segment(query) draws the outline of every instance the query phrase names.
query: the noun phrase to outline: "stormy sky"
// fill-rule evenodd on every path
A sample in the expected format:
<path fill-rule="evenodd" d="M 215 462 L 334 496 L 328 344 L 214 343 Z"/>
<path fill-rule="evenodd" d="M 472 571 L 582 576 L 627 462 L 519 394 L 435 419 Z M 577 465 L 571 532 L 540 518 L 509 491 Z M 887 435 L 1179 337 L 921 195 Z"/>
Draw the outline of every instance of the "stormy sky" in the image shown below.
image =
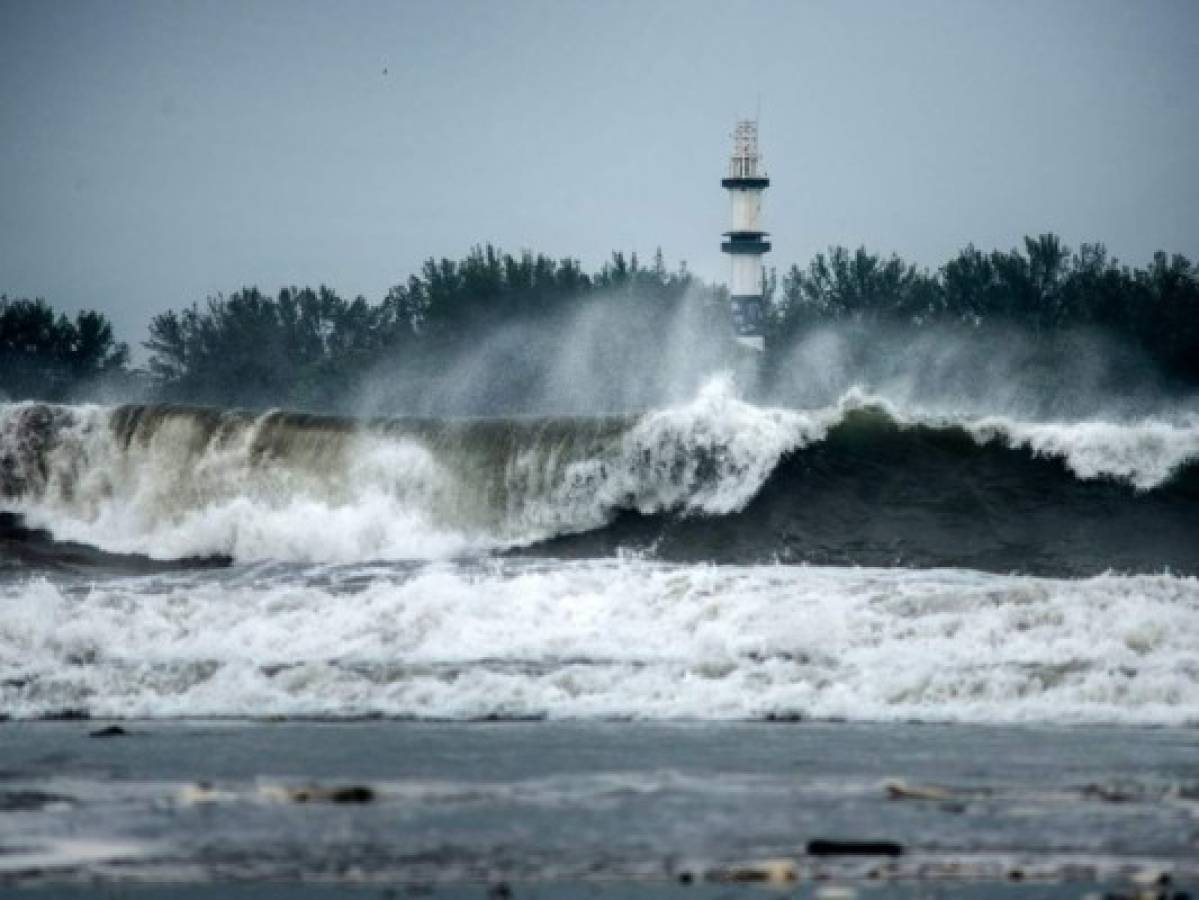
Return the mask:
<path fill-rule="evenodd" d="M 1124 261 L 1142 263 L 1157 247 L 1199 256 L 1199 2 L 1174 2 L 603 2 L 85 2 L 0 1 L 0 293 L 43 296 L 61 308 L 97 307 L 112 315 L 124 340 L 140 342 L 151 314 L 245 285 L 322 284 L 377 299 L 430 255 L 458 257 L 481 241 L 578 257 L 593 268 L 613 249 L 662 252 L 709 279 L 728 278 L 718 245 L 729 211 L 720 184 L 735 119 L 760 112 L 764 158 L 772 181 L 765 212 L 776 250 L 766 261 L 783 269 L 832 244 L 864 245 L 934 267 L 963 245 L 1010 248 L 1026 233 L 1055 230 L 1071 245 L 1100 239 Z"/>

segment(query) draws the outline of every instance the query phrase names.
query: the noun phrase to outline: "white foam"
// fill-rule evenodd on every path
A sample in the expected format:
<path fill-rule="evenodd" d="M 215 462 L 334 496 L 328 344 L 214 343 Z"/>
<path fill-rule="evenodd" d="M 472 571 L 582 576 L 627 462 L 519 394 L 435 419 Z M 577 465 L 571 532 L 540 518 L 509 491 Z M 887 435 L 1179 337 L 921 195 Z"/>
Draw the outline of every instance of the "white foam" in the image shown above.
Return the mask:
<path fill-rule="evenodd" d="M 1199 580 L 1172 576 L 1100 577 L 1077 581 L 989 575 L 970 571 L 674 566 L 629 559 L 586 562 L 454 564 L 274 570 L 99 582 L 82 593 L 39 579 L 0 586 L 0 706 L 14 716 L 34 716 L 74 707 L 102 716 L 391 715 L 466 719 L 488 715 L 721 719 L 783 714 L 870 720 L 1199 723 Z"/>
<path fill-rule="evenodd" d="M 1149 490 L 1166 482 L 1182 464 L 1199 459 L 1199 427 L 1163 421 L 1145 420 L 1134 423 L 1113 423 L 1104 421 L 1032 423 L 1022 423 L 1000 418 L 985 418 L 969 425 L 969 431 L 981 442 L 998 439 L 1013 447 L 1025 447 L 1038 456 L 1061 458 L 1076 476 L 1082 479 L 1110 478 L 1129 482 L 1141 490 Z"/>
<path fill-rule="evenodd" d="M 1182 466 L 1199 460 L 1199 422 L 1186 409 L 1178 419 L 1156 418 L 1062 421 L 1023 421 L 1009 417 L 946 413 L 939 409 L 896 403 L 887 397 L 854 387 L 847 391 L 834 407 L 841 417 L 854 410 L 879 408 L 901 426 L 962 427 L 981 445 L 996 440 L 1014 449 L 1025 448 L 1038 457 L 1061 459 L 1075 476 L 1082 480 L 1109 479 L 1125 482 L 1144 492 L 1164 485 Z"/>
<path fill-rule="evenodd" d="M 200 444 L 200 426 L 186 417 L 167 418 L 144 444 L 137 439 L 122 447 L 108 424 L 109 410 L 83 406 L 69 410 L 68 424 L 56 431 L 55 444 L 46 459 L 45 487 L 34 495 L 19 498 L 8 506 L 23 513 L 31 526 L 49 529 L 57 539 L 86 543 L 111 552 L 144 554 L 158 559 L 226 554 L 240 560 L 351 561 L 379 558 L 436 558 L 468 552 L 479 540 L 464 529 L 437 528 L 429 516 L 446 484 L 446 475 L 428 450 L 413 441 L 363 433 L 330 442 L 324 458 L 296 465 L 287 460 L 256 460 L 254 442 L 265 415 L 245 427 L 229 429 L 223 440 Z"/>
<path fill-rule="evenodd" d="M 676 510 L 721 515 L 741 510 L 755 495 L 784 454 L 822 439 L 843 414 L 836 408 L 805 412 L 752 406 L 738 399 L 731 378 L 721 377 L 709 381 L 690 404 L 647 414 L 627 433 L 622 450 L 626 482 L 609 486 L 612 496 L 624 491 L 636 497 L 636 509 L 645 513 Z M 638 461 L 652 459 L 650 471 Z"/>

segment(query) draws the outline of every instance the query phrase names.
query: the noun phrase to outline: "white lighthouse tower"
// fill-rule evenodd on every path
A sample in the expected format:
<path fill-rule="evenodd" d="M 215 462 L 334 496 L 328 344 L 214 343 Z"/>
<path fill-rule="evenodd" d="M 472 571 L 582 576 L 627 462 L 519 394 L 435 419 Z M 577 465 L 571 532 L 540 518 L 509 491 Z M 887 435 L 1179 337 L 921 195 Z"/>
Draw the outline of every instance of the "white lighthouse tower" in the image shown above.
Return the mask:
<path fill-rule="evenodd" d="M 763 190 L 769 186 L 769 179 L 761 168 L 758 147 L 758 123 L 754 120 L 739 121 L 733 134 L 734 144 L 728 176 L 722 179 L 722 186 L 730 191 L 732 202 L 732 231 L 726 232 L 721 247 L 723 252 L 730 254 L 732 264 L 731 301 L 733 324 L 739 343 L 758 351 L 764 350 L 764 312 L 762 256 L 772 248 L 760 223 Z"/>

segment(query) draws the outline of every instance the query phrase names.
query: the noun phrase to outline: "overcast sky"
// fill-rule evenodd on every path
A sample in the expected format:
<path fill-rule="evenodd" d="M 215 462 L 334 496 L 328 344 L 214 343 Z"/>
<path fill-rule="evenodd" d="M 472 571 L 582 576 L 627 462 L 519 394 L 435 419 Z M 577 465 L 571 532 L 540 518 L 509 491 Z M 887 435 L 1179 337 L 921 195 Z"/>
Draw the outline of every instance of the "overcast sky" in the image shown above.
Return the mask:
<path fill-rule="evenodd" d="M 141 341 L 151 314 L 245 285 L 324 284 L 377 299 L 431 255 L 459 257 L 480 241 L 577 257 L 592 268 L 616 247 L 650 256 L 656 247 L 708 279 L 727 280 L 718 242 L 730 214 L 721 187 L 734 121 L 760 108 L 763 156 L 772 179 L 764 214 L 776 248 L 766 261 L 782 269 L 832 244 L 863 245 L 934 267 L 965 243 L 1009 249 L 1027 233 L 1054 230 L 1070 244 L 1100 240 L 1126 262 L 1144 262 L 1157 247 L 1199 256 L 1199 2 L 710 2 L 167 2 L 0 2 L 0 293 L 43 296 L 61 308 L 97 307 L 112 315 L 124 340 Z"/>

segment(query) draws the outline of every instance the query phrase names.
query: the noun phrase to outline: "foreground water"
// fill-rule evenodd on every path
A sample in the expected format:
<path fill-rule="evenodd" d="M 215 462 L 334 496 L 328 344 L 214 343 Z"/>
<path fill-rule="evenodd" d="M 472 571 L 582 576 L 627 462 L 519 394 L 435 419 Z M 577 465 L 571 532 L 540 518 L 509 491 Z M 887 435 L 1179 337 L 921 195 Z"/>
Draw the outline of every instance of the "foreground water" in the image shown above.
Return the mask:
<path fill-rule="evenodd" d="M 1140 891 L 1167 878 L 1180 891 L 1199 877 L 1199 736 L 1194 730 L 1120 727 L 699 723 L 261 723 L 136 721 L 122 737 L 88 737 L 105 723 L 10 723 L 2 728 L 5 768 L 0 786 L 0 884 L 33 886 L 103 881 L 227 883 L 252 879 L 434 887 L 452 896 L 484 896 L 484 885 L 507 884 L 515 896 L 581 896 L 604 888 L 617 896 L 650 896 L 673 885 L 696 896 L 757 875 L 808 893 L 816 883 L 851 885 L 871 896 L 928 896 L 1081 896 L 1091 886 Z"/>

